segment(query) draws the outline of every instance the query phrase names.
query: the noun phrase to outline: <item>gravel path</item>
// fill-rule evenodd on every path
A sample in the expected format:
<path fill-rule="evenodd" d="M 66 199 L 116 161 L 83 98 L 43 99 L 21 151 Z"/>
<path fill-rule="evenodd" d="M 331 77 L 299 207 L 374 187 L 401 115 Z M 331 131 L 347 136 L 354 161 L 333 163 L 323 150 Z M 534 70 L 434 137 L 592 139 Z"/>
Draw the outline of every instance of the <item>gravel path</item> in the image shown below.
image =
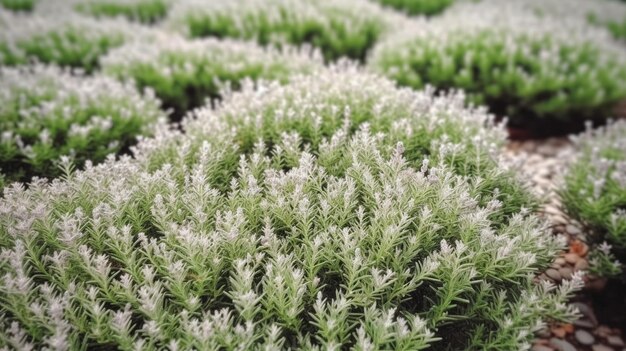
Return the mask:
<path fill-rule="evenodd" d="M 573 147 L 567 138 L 554 138 L 540 141 L 513 141 L 508 145 L 507 156 L 516 161 L 521 162 L 525 178 L 530 180 L 532 187 L 545 203 L 540 212 L 551 222 L 554 235 L 564 235 L 568 242 L 568 249 L 561 254 L 546 271 L 536 278 L 540 279 L 550 279 L 559 284 L 563 279 L 569 279 L 575 271 L 586 270 L 589 266 L 587 258 L 588 248 L 583 227 L 577 222 L 569 218 L 561 209 L 561 203 L 556 192 L 561 181 L 567 162 L 573 152 Z M 597 319 L 589 296 L 590 292 L 602 290 L 607 281 L 591 276 L 585 276 L 586 287 L 571 303 L 576 306 L 583 316 L 572 324 L 553 323 L 539 333 L 532 347 L 532 351 L 574 351 L 578 350 L 589 351 L 626 351 L 626 348 L 621 330 L 602 325 Z"/>

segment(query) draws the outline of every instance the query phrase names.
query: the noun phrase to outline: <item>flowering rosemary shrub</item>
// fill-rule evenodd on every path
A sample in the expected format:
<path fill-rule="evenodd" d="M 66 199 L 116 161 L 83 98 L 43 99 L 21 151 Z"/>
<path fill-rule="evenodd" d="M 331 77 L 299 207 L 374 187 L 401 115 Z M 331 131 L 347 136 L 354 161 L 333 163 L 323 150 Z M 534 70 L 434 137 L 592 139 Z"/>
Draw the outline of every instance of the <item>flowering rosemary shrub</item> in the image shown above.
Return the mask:
<path fill-rule="evenodd" d="M 134 26 L 122 20 L 98 20 L 67 12 L 63 12 L 52 15 L 38 15 L 29 16 L 17 14 L 3 14 L 0 19 L 0 65 L 11 65 L 24 64 L 34 60 L 44 63 L 52 63 L 64 66 L 79 67 L 90 72 L 96 68 L 99 56 L 105 53 L 113 47 L 119 46 L 125 41 L 147 33 L 147 30 L 139 26 Z"/>
<path fill-rule="evenodd" d="M 540 15 L 555 18 L 576 18 L 609 30 L 617 38 L 626 39 L 626 5 L 614 0 L 511 0 L 511 4 L 518 6 L 526 10 L 530 10 Z M 481 0 L 497 6 L 497 0 Z"/>
<path fill-rule="evenodd" d="M 32 11 L 35 6 L 36 2 L 35 0 L 0 0 L 0 7 L 8 10 L 17 11 L 23 11 L 28 12 Z"/>
<path fill-rule="evenodd" d="M 54 177 L 60 173 L 55 163 L 60 156 L 71 156 L 77 166 L 81 166 L 86 160 L 101 161 L 109 154 L 128 149 L 140 134 L 148 134 L 163 115 L 159 108 L 159 102 L 151 95 L 142 96 L 129 84 L 122 84 L 109 77 L 87 77 L 54 67 L 34 66 L 18 68 L 0 68 L 0 168 L 9 181 L 27 181 L 33 176 Z"/>
<path fill-rule="evenodd" d="M 76 9 L 80 12 L 86 13 L 97 16 L 109 17 L 124 16 L 130 20 L 137 21 L 144 23 L 154 23 L 165 17 L 170 6 L 171 0 L 92 0 L 80 2 L 76 5 Z"/>
<path fill-rule="evenodd" d="M 579 153 L 566 174 L 564 188 L 561 193 L 563 200 L 563 204 L 568 213 L 591 228 L 597 242 L 605 241 L 612 246 L 622 262 L 626 262 L 626 121 L 621 120 L 595 130 L 589 130 L 573 139 L 579 149 Z M 609 273 L 619 271 L 604 263 L 603 271 Z M 609 246 L 605 245 L 604 249 L 600 250 L 599 254 L 611 255 Z"/>
<path fill-rule="evenodd" d="M 308 44 L 320 49 L 326 59 L 330 60 L 345 56 L 355 59 L 364 59 L 367 51 L 381 35 L 395 25 L 399 25 L 405 21 L 404 17 L 382 9 L 377 4 L 362 0 L 240 0 L 223 1 L 180 0 L 173 5 L 168 17 L 168 26 L 175 28 L 192 37 L 229 37 L 254 40 L 263 45 L 274 44 L 290 44 L 297 45 Z"/>
<path fill-rule="evenodd" d="M 509 1 L 496 3 L 486 1 L 479 3 L 459 3 L 442 15 L 427 22 L 423 22 L 380 43 L 373 51 L 370 66 L 394 79 L 403 85 L 419 88 L 430 84 L 441 90 L 460 88 L 466 91 L 471 102 L 485 104 L 497 115 L 510 117 L 511 125 L 528 127 L 541 130 L 552 124 L 563 126 L 582 124 L 586 120 L 602 120 L 607 118 L 616 102 L 626 97 L 626 55 L 622 47 L 606 31 L 589 26 L 586 22 L 565 17 L 557 19 L 538 16 L 529 11 L 523 11 Z"/>
<path fill-rule="evenodd" d="M 387 80 L 343 67 L 314 76 L 298 76 L 287 87 L 274 83 L 230 95 L 217 110 L 201 110 L 186 125 L 186 134 L 163 130 L 138 145 L 135 159 L 125 158 L 75 172 L 65 163 L 66 177 L 48 186 L 35 181 L 27 191 L 17 184 L 8 188 L 0 201 L 1 343 L 11 348 L 96 349 L 289 349 L 418 350 L 427 348 L 515 350 L 529 348 L 528 341 L 546 318 L 569 318 L 574 313 L 563 302 L 582 283 L 579 276 L 557 288 L 547 282 L 537 285 L 531 281 L 539 268 L 548 264 L 562 244 L 544 231 L 537 218 L 522 209 L 504 219 L 505 206 L 498 193 L 484 194 L 484 178 L 461 175 L 448 157 L 490 157 L 487 151 L 504 136 L 482 110 L 464 109 L 459 95 L 436 97 L 432 93 L 398 89 Z M 444 126 L 457 125 L 444 137 Z"/>
<path fill-rule="evenodd" d="M 394 8 L 405 12 L 411 15 L 434 15 L 440 13 L 454 2 L 454 0 L 375 0 L 380 3 Z"/>
<path fill-rule="evenodd" d="M 322 59 L 305 51 L 265 49 L 253 43 L 245 43 L 228 40 L 219 40 L 211 38 L 191 41 L 178 37 L 167 36 L 156 41 L 130 43 L 115 50 L 101 60 L 103 71 L 122 79 L 132 78 L 140 88 L 151 87 L 166 107 L 174 110 L 174 117 L 181 117 L 188 110 L 203 105 L 207 98 L 217 99 L 226 82 L 232 89 L 236 89 L 241 79 L 276 79 L 285 81 L 288 75 L 294 72 L 306 72 L 323 65 Z"/>

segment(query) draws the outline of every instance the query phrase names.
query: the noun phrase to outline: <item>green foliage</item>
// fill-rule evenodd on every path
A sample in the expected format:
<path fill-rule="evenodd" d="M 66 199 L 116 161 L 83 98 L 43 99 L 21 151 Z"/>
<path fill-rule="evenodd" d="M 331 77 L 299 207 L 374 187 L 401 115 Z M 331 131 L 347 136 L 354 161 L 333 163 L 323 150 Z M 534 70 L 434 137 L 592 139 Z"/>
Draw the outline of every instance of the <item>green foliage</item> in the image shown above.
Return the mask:
<path fill-rule="evenodd" d="M 130 20 L 151 24 L 156 22 L 165 17 L 170 5 L 168 0 L 126 0 L 122 1 L 118 0 L 98 0 L 85 3 L 78 3 L 76 7 L 78 11 L 97 16 L 110 17 L 124 16 Z"/>
<path fill-rule="evenodd" d="M 118 20 L 97 20 L 69 14 L 61 15 L 55 16 L 4 16 L 0 22 L 0 64 L 9 66 L 28 63 L 33 60 L 43 63 L 51 63 L 63 66 L 81 68 L 90 73 L 96 69 L 99 57 L 112 48 L 118 46 L 133 37 L 146 34 L 147 30 L 140 27 L 135 27 L 124 21 Z"/>
<path fill-rule="evenodd" d="M 609 116 L 615 104 L 626 96 L 626 56 L 621 46 L 611 40 L 605 32 L 597 30 L 577 21 L 546 19 L 522 11 L 489 3 L 485 4 L 464 4 L 427 23 L 423 23 L 382 43 L 374 50 L 370 65 L 373 69 L 384 73 L 401 84 L 419 89 L 431 84 L 439 90 L 462 89 L 466 91 L 471 102 L 488 106 L 493 113 L 510 118 L 511 125 L 542 129 L 550 125 L 571 126 L 589 119 L 602 120 Z"/>
<path fill-rule="evenodd" d="M 396 9 L 404 11 L 411 15 L 426 15 L 430 16 L 438 14 L 452 4 L 455 0 L 376 0 L 381 4 L 392 7 Z"/>
<path fill-rule="evenodd" d="M 13 11 L 19 11 L 28 12 L 32 11 L 36 3 L 36 0 L 0 0 L 0 7 Z"/>
<path fill-rule="evenodd" d="M 307 44 L 320 49 L 326 60 L 333 60 L 345 56 L 353 59 L 364 60 L 366 54 L 380 36 L 392 26 L 402 23 L 405 19 L 401 16 L 385 11 L 374 4 L 363 0 L 334 1 L 330 0 L 245 0 L 223 1 L 181 0 L 174 5 L 168 20 L 170 26 L 176 27 L 193 37 L 203 37 L 212 36 L 220 38 L 228 37 L 254 40 L 263 45 L 282 45 L 286 44 L 297 45 Z"/>
<path fill-rule="evenodd" d="M 131 85 L 123 85 L 110 78 L 98 77 L 86 77 L 61 70 L 54 67 L 35 66 L 30 68 L 1 68 L 0 73 L 0 129 L 2 133 L 0 143 L 0 168 L 9 181 L 27 181 L 33 176 L 54 177 L 60 174 L 56 163 L 61 156 L 70 156 L 78 167 L 88 161 L 101 162 L 107 155 L 126 150 L 135 142 L 138 135 L 148 134 L 162 115 L 158 101 L 152 96 L 141 97 Z"/>
<path fill-rule="evenodd" d="M 606 241 L 613 246 L 618 259 L 626 263 L 626 122 L 619 121 L 594 131 L 589 131 L 579 136 L 576 141 L 580 151 L 575 161 L 570 167 L 565 177 L 565 186 L 562 192 L 563 204 L 570 215 L 586 224 L 594 231 L 596 243 Z M 606 248 L 606 255 L 610 253 L 610 248 Z"/>
<path fill-rule="evenodd" d="M 347 350 L 390 349 L 397 350 L 446 349 L 523 350 L 546 318 L 569 319 L 574 313 L 563 303 L 582 282 L 578 275 L 557 289 L 549 283 L 534 284 L 532 276 L 549 263 L 561 247 L 554 236 L 546 235 L 537 218 L 523 209 L 510 214 L 496 191 L 486 195 L 481 177 L 461 174 L 453 159 L 487 157 L 493 175 L 499 172 L 489 151 L 504 140 L 504 134 L 482 110 L 465 109 L 460 95 L 437 97 L 432 93 L 398 89 L 390 81 L 347 67 L 333 67 L 328 71 L 294 77 L 288 85 L 261 84 L 256 91 L 251 85 L 227 97 L 219 108 L 198 110 L 185 124 L 185 132 L 163 131 L 137 145 L 135 159 L 124 159 L 73 173 L 65 163 L 66 179 L 46 186 L 36 182 L 27 190 L 17 186 L 9 187 L 0 201 L 0 307 L 0 344 L 17 349 L 52 347 L 71 349 L 260 349 Z M 423 145 L 410 143 L 421 138 L 429 140 Z"/>
<path fill-rule="evenodd" d="M 253 43 L 244 43 L 227 40 L 210 39 L 189 41 L 181 38 L 168 36 L 156 41 L 132 43 L 118 48 L 102 59 L 103 71 L 121 79 L 133 79 L 141 89 L 148 87 L 153 89 L 166 108 L 172 108 L 174 120 L 178 120 L 189 110 L 203 105 L 208 98 L 215 99 L 220 97 L 220 88 L 226 85 L 231 89 L 236 89 L 242 79 L 264 79 L 285 81 L 290 74 L 297 72 L 306 72 L 322 65 L 322 60 L 304 51 L 264 49 Z"/>

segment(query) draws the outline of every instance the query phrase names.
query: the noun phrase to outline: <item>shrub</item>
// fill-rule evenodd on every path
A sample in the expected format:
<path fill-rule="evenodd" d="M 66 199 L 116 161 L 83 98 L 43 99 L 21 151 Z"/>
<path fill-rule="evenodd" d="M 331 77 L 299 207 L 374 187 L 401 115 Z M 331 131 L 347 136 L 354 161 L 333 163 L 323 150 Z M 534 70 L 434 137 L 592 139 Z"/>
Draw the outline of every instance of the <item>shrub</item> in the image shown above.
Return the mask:
<path fill-rule="evenodd" d="M 54 67 L 35 66 L 22 68 L 0 68 L 0 128 L 2 132 L 0 143 L 0 167 L 10 181 L 26 181 L 33 176 L 53 177 L 59 174 L 55 161 L 61 156 L 72 156 L 76 165 L 81 166 L 88 160 L 96 162 L 103 161 L 108 154 L 126 150 L 134 143 L 138 135 L 150 132 L 162 115 L 158 101 L 151 95 L 142 96 L 129 84 L 124 85 L 108 77 L 87 77 Z"/>
<path fill-rule="evenodd" d="M 548 131 L 554 126 L 565 128 L 574 125 L 583 126 L 583 121 L 589 119 L 600 121 L 607 118 L 615 104 L 626 96 L 626 57 L 622 47 L 612 40 L 605 31 L 592 28 L 579 20 L 564 18 L 541 18 L 529 12 L 524 12 L 506 2 L 499 5 L 485 2 L 478 4 L 458 4 L 443 15 L 390 38 L 374 49 L 370 64 L 373 69 L 383 72 L 403 85 L 419 88 L 430 84 L 441 90 L 460 88 L 467 92 L 471 102 L 488 105 L 492 112 L 500 116 L 508 115 L 512 126 Z"/>
<path fill-rule="evenodd" d="M 97 16 L 111 17 L 122 16 L 134 21 L 138 21 L 144 23 L 154 23 L 165 17 L 169 8 L 171 0 L 98 0 L 96 1 L 91 1 L 78 3 L 76 7 L 78 11 Z"/>
<path fill-rule="evenodd" d="M 336 69 L 330 72 L 294 78 L 288 87 L 273 83 L 230 96 L 219 109 L 197 111 L 197 119 L 186 122 L 186 135 L 168 131 L 138 145 L 136 159 L 124 159 L 67 175 L 65 181 L 46 186 L 35 183 L 27 190 L 12 185 L 0 201 L 1 288 L 0 301 L 4 309 L 2 342 L 14 348 L 36 347 L 182 349 L 423 349 L 430 346 L 443 349 L 528 349 L 528 341 L 546 317 L 567 318 L 573 314 L 562 301 L 581 284 L 579 277 L 557 289 L 548 282 L 534 286 L 531 276 L 551 261 L 560 244 L 544 232 L 535 217 L 521 210 L 503 220 L 504 205 L 493 192 L 484 206 L 479 202 L 483 179 L 458 174 L 441 155 L 466 154 L 471 145 L 484 152 L 504 135 L 497 127 L 478 128 L 491 120 L 482 110 L 464 110 L 459 96 L 434 97 L 432 93 L 397 89 L 389 81 L 352 70 Z M 408 135 L 429 140 L 424 149 L 405 141 Z M 448 137 L 443 136 L 443 126 L 455 125 Z M 263 140 L 251 135 L 251 127 L 256 125 Z M 279 134 L 266 136 L 272 125 Z M 246 135 L 256 142 L 248 149 Z"/>
<path fill-rule="evenodd" d="M 0 7 L 13 11 L 23 11 L 28 12 L 32 11 L 35 5 L 35 0 L 0 0 Z"/>
<path fill-rule="evenodd" d="M 540 15 L 556 18 L 576 18 L 609 30 L 617 38 L 626 39 L 626 5 L 617 1 L 611 0 L 513 0 L 512 3 L 527 10 L 529 9 Z M 497 0 L 482 0 L 494 3 Z"/>
<path fill-rule="evenodd" d="M 569 214 L 591 228 L 596 242 L 606 241 L 615 248 L 615 252 L 622 262 L 626 262 L 626 121 L 618 121 L 596 130 L 590 130 L 573 139 L 580 151 L 566 174 L 564 188 L 561 193 L 563 200 L 563 205 Z M 610 247 L 600 250 L 610 256 Z M 601 271 L 611 271 L 610 266 Z"/>
<path fill-rule="evenodd" d="M 303 51 L 264 49 L 252 43 L 244 43 L 227 40 L 210 39 L 189 41 L 178 37 L 165 37 L 158 41 L 129 43 L 113 51 L 101 61 L 105 72 L 122 79 L 132 78 L 140 88 L 151 87 L 167 108 L 173 108 L 175 117 L 181 117 L 187 110 L 201 106 L 207 98 L 218 99 L 220 87 L 225 83 L 229 83 L 232 88 L 237 88 L 241 79 L 277 79 L 285 81 L 289 73 L 309 71 L 316 67 L 322 67 L 322 60 Z"/>
<path fill-rule="evenodd" d="M 40 16 L 4 15 L 0 21 L 0 65 L 13 65 L 24 64 L 34 60 L 44 63 L 54 63 L 62 66 L 79 67 L 91 72 L 96 68 L 99 56 L 105 53 L 110 49 L 120 45 L 124 42 L 133 38 L 147 35 L 147 30 L 121 20 L 97 20 L 65 12 L 54 16 Z"/>
<path fill-rule="evenodd" d="M 441 12 L 449 6 L 455 1 L 453 0 L 377 0 L 380 4 L 386 5 L 405 12 L 411 15 L 435 15 Z"/>
<path fill-rule="evenodd" d="M 394 25 L 404 22 L 404 17 L 386 11 L 375 4 L 360 0 L 244 0 L 222 1 L 182 0 L 174 4 L 168 18 L 168 26 L 176 28 L 192 37 L 229 37 L 254 40 L 263 45 L 274 44 L 308 44 L 320 49 L 326 59 L 330 60 L 344 56 L 362 60 L 368 50 L 382 34 Z"/>

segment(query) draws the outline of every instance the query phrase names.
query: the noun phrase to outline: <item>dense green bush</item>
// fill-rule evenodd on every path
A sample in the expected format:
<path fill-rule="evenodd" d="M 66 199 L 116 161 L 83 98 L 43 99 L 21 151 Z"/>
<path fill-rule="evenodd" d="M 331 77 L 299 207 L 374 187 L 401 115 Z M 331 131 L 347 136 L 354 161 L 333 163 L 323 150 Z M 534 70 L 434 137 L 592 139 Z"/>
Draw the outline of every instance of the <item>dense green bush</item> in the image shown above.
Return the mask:
<path fill-rule="evenodd" d="M 497 115 L 510 117 L 511 126 L 544 129 L 553 124 L 565 127 L 583 123 L 587 119 L 602 120 L 607 118 L 615 104 L 626 96 L 626 55 L 622 46 L 613 41 L 606 31 L 590 27 L 585 22 L 574 19 L 541 17 L 505 2 L 499 5 L 484 1 L 478 4 L 458 4 L 441 16 L 418 25 L 383 42 L 374 49 L 370 62 L 372 68 L 388 75 L 403 85 L 420 88 L 428 84 L 442 90 L 460 88 L 467 92 L 471 102 L 485 104 Z"/>
<path fill-rule="evenodd" d="M 40 15 L 28 16 L 16 14 L 11 15 L 4 13 L 0 19 L 0 65 L 13 65 L 24 64 L 34 60 L 44 63 L 52 63 L 64 66 L 79 67 L 92 72 L 96 67 L 99 56 L 105 53 L 110 49 L 120 45 L 126 41 L 139 36 L 145 36 L 149 31 L 139 26 L 135 26 L 121 20 L 97 20 L 69 13 L 59 13 L 55 15 L 44 16 Z"/>
<path fill-rule="evenodd" d="M 380 3 L 394 8 L 405 12 L 411 15 L 434 15 L 440 13 L 454 2 L 454 0 L 375 0 Z"/>
<path fill-rule="evenodd" d="M 50 185 L 32 184 L 27 191 L 18 186 L 9 187 L 0 201 L 0 284 L 1 322 L 0 343 L 14 348 L 129 349 L 369 349 L 419 350 L 424 348 L 522 350 L 546 318 L 568 318 L 572 313 L 563 302 L 581 283 L 579 276 L 557 289 L 548 282 L 535 286 L 531 277 L 552 260 L 560 245 L 523 209 L 507 214 L 507 204 L 500 200 L 505 190 L 487 193 L 484 185 L 493 179 L 460 175 L 465 171 L 448 165 L 492 164 L 475 172 L 492 176 L 507 173 L 492 163 L 496 146 L 505 135 L 482 110 L 464 109 L 461 95 L 434 97 L 433 93 L 398 89 L 391 82 L 347 68 L 335 68 L 328 72 L 297 77 L 287 87 L 274 83 L 230 95 L 217 110 L 203 109 L 185 124 L 186 134 L 166 130 L 138 145 L 135 159 L 121 159 L 73 173 Z"/>
<path fill-rule="evenodd" d="M 228 37 L 255 40 L 263 45 L 274 44 L 293 44 L 297 45 L 308 44 L 320 49 L 326 59 L 335 59 L 343 56 L 363 60 L 367 51 L 381 35 L 393 26 L 400 25 L 406 20 L 403 16 L 386 11 L 375 4 L 364 0 L 241 0 L 223 1 L 179 0 L 172 8 L 167 21 L 169 26 L 177 29 L 192 37 Z"/>
<path fill-rule="evenodd" d="M 33 176 L 53 177 L 60 174 L 56 162 L 62 156 L 70 156 L 79 167 L 89 160 L 96 162 L 104 160 L 108 154 L 128 149 L 136 140 L 138 135 L 150 133 L 163 115 L 160 111 L 158 101 L 151 95 L 142 96 L 129 84 L 124 85 L 109 77 L 86 77 L 53 67 L 36 66 L 21 68 L 0 68 L 0 155 L 0 172 L 4 173 L 8 181 L 27 181 Z"/>
<path fill-rule="evenodd" d="M 75 6 L 78 11 L 97 16 L 112 17 L 123 16 L 130 20 L 137 21 L 144 23 L 154 23 L 166 16 L 171 0 L 91 0 L 86 2 L 80 2 Z"/>
<path fill-rule="evenodd" d="M 173 118 L 177 119 L 190 109 L 203 105 L 207 98 L 218 98 L 220 89 L 225 83 L 235 90 L 242 79 L 276 79 L 285 81 L 291 73 L 309 71 L 323 64 L 321 59 L 304 51 L 264 49 L 253 43 L 245 43 L 228 40 L 205 39 L 189 41 L 179 37 L 168 36 L 155 41 L 130 43 L 113 51 L 101 61 L 104 71 L 121 79 L 133 79 L 140 88 L 151 87 L 166 107 L 174 110 Z"/>
<path fill-rule="evenodd" d="M 561 193 L 563 200 L 563 204 L 569 214 L 591 228 L 596 242 L 605 241 L 614 247 L 620 261 L 626 262 L 626 122 L 622 120 L 596 130 L 590 130 L 574 139 L 579 151 L 576 159 L 566 173 L 564 189 Z M 606 275 L 620 271 L 604 260 L 596 263 L 604 263 L 602 271 Z M 610 247 L 605 245 L 605 249 L 601 250 L 598 254 L 610 255 Z"/>
<path fill-rule="evenodd" d="M 0 7 L 2 7 L 9 10 L 16 11 L 22 11 L 29 12 L 33 10 L 35 6 L 36 2 L 35 0 L 0 0 Z"/>

